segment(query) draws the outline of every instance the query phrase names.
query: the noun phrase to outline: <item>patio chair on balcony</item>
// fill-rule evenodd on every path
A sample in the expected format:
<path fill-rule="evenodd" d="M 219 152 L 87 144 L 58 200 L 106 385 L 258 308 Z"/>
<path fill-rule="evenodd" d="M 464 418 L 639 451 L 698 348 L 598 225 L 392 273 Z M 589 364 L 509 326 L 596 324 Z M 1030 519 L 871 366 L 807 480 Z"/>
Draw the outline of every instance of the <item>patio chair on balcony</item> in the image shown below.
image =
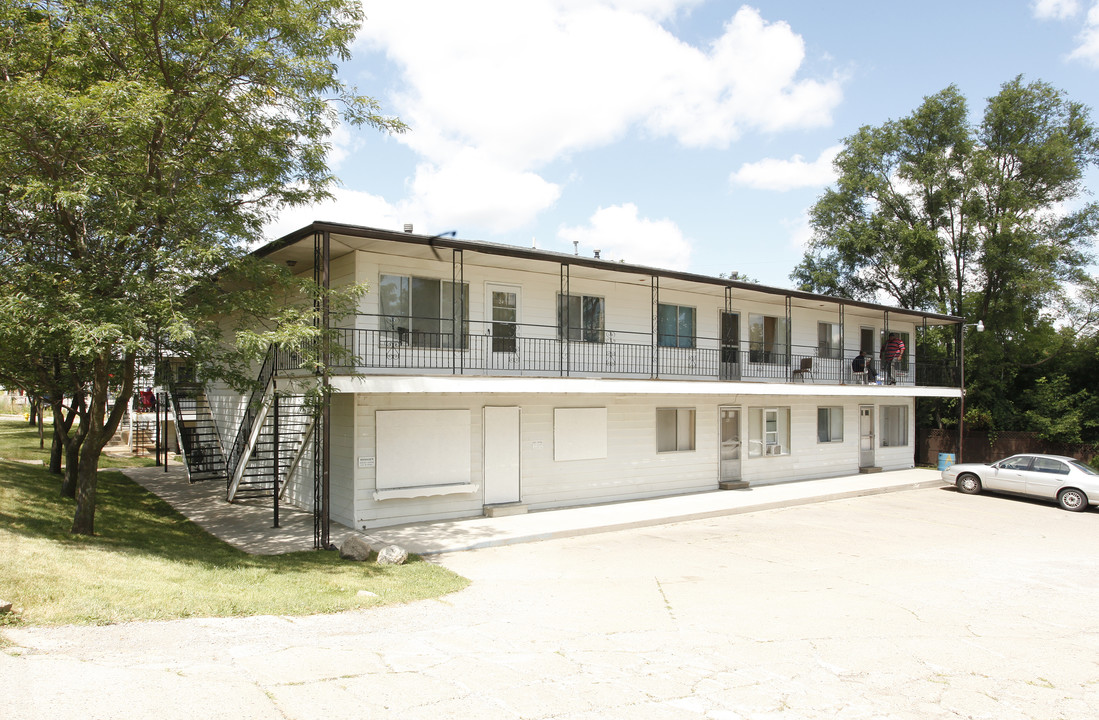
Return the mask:
<path fill-rule="evenodd" d="M 801 358 L 799 369 L 793 371 L 792 378 L 794 380 L 801 378 L 804 383 L 805 377 L 807 375 L 811 378 L 813 378 L 813 357 Z"/>

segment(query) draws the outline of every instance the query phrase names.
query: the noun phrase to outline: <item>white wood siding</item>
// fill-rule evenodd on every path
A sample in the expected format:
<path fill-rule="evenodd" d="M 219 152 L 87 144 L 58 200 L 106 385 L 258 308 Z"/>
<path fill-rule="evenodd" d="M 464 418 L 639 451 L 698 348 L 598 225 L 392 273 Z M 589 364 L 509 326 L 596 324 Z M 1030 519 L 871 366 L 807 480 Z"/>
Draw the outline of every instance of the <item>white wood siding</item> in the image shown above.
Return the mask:
<path fill-rule="evenodd" d="M 560 291 L 559 265 L 552 263 L 531 263 L 529 270 L 517 271 L 478 265 L 476 253 L 466 252 L 463 279 L 469 287 L 469 317 L 471 335 L 483 335 L 491 318 L 486 303 L 486 284 L 518 285 L 521 294 L 520 337 L 556 338 L 557 297 Z M 650 345 L 653 320 L 652 295 L 648 277 L 608 271 L 601 279 L 574 275 L 569 284 L 571 296 L 598 296 L 605 300 L 605 332 L 614 334 L 607 341 Z M 370 290 L 360 303 L 361 315 L 340 325 L 370 329 L 378 327 L 376 316 L 380 311 L 377 289 L 382 274 L 402 275 L 451 281 L 453 275 L 448 251 L 443 251 L 441 261 L 359 251 L 340 260 L 355 257 L 354 272 L 339 273 L 339 280 L 366 282 Z M 696 331 L 700 347 L 717 347 L 720 314 L 725 306 L 723 287 L 698 285 L 696 290 L 661 287 L 658 302 L 696 308 Z M 839 303 L 818 310 L 793 306 L 790 332 L 793 356 L 816 355 L 818 322 L 839 323 Z M 832 362 L 848 374 L 851 360 L 858 354 L 860 326 L 873 327 L 877 338 L 885 324 L 884 314 L 849 306 L 845 308 L 843 358 Z M 785 318 L 785 303 L 780 295 L 767 302 L 734 295 L 731 310 L 740 315 L 740 350 L 748 350 L 750 314 L 759 314 Z M 889 318 L 890 330 L 909 333 L 909 359 L 915 360 L 916 326 L 911 320 Z M 662 347 L 663 364 L 669 368 L 676 349 Z"/>
<path fill-rule="evenodd" d="M 534 510 L 715 490 L 718 482 L 718 407 L 728 405 L 742 408 L 742 439 L 748 439 L 747 411 L 753 407 L 789 407 L 791 412 L 791 447 L 788 455 L 742 459 L 742 478 L 758 485 L 858 473 L 858 406 L 878 399 L 864 397 L 808 398 L 777 396 L 768 399 L 679 395 L 657 396 L 494 395 L 481 397 L 437 394 L 409 395 L 359 395 L 355 395 L 355 457 L 374 457 L 375 420 L 378 409 L 469 409 L 471 418 L 469 481 L 478 487 L 474 493 L 405 499 L 373 500 L 376 487 L 374 468 L 362 468 L 352 459 L 340 466 L 350 468 L 355 484 L 354 526 L 363 529 L 415 521 L 477 516 L 483 513 L 482 409 L 486 405 L 513 405 L 521 407 L 521 501 Z M 607 410 L 607 457 L 589 460 L 554 461 L 554 408 L 606 406 Z M 695 449 L 691 451 L 656 453 L 656 409 L 662 407 L 695 408 Z M 844 441 L 837 443 L 817 442 L 817 408 L 841 407 L 844 419 Z M 914 429 L 910 427 L 909 446 L 877 449 L 878 464 L 886 469 L 912 468 Z M 908 404 L 911 427 L 911 401 L 891 400 L 889 404 Z"/>

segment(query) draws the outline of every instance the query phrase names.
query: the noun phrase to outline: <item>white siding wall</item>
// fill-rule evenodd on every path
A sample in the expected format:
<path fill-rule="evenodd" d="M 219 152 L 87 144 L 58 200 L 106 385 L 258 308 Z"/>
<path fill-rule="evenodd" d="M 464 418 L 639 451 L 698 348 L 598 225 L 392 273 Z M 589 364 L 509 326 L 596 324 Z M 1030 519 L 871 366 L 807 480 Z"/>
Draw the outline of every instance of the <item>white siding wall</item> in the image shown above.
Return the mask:
<path fill-rule="evenodd" d="M 359 468 L 354 457 L 341 463 L 355 478 L 355 528 L 368 528 L 413 521 L 475 516 L 483 513 L 482 412 L 484 405 L 521 407 L 521 501 L 534 509 L 560 507 L 714 490 L 718 481 L 718 408 L 724 404 L 742 408 L 742 440 L 748 437 L 747 411 L 753 407 L 788 407 L 791 411 L 791 446 L 789 455 L 742 459 L 742 477 L 756 485 L 857 473 L 859 461 L 858 405 L 868 398 L 805 398 L 781 396 L 766 399 L 704 396 L 603 396 L 583 398 L 572 395 L 495 395 L 483 398 L 433 394 L 380 396 L 363 394 L 354 396 L 355 457 L 375 457 L 375 412 L 388 409 L 470 409 L 471 415 L 469 480 L 478 486 L 477 492 L 424 498 L 374 500 L 375 480 L 374 468 Z M 554 407 L 607 407 L 607 457 L 593 460 L 554 461 Z M 656 449 L 656 409 L 660 407 L 684 407 L 696 410 L 695 451 L 658 453 Z M 817 407 L 842 407 L 845 432 L 842 443 L 819 443 L 817 439 Z M 877 464 L 887 470 L 913 467 L 912 427 L 907 447 L 877 449 Z M 333 483 L 335 488 L 337 460 L 333 458 Z"/>
<path fill-rule="evenodd" d="M 550 338 L 555 337 L 557 296 L 560 290 L 559 266 L 552 263 L 532 263 L 528 271 L 507 270 L 478 265 L 476 253 L 465 253 L 464 280 L 469 286 L 471 334 L 484 334 L 489 316 L 486 285 L 493 284 L 519 286 L 521 295 L 520 324 L 541 326 L 521 328 L 520 335 Z M 605 298 L 605 330 L 614 334 L 613 342 L 649 345 L 652 328 L 652 298 L 649 279 L 633 274 L 607 272 L 601 279 L 585 277 L 578 273 L 569 282 L 572 296 L 590 295 Z M 345 279 L 368 283 L 370 290 L 360 304 L 361 315 L 354 324 L 361 328 L 377 328 L 374 316 L 380 312 L 377 288 L 381 274 L 407 275 L 450 281 L 452 276 L 448 250 L 439 261 L 361 252 L 356 252 L 354 272 Z M 662 303 L 690 306 L 696 309 L 696 330 L 700 346 L 716 347 L 721 312 L 724 308 L 724 292 L 722 287 L 699 285 L 697 291 L 661 287 L 658 300 Z M 818 321 L 839 323 L 838 305 L 822 309 L 793 308 L 791 334 L 794 355 L 815 355 Z M 868 326 L 880 333 L 884 324 L 884 315 L 848 306 L 845 313 L 843 365 L 847 368 L 858 351 L 860 326 Z M 767 302 L 734 296 L 732 310 L 740 314 L 740 338 L 742 351 L 748 349 L 749 315 L 755 313 L 785 318 L 785 305 L 781 295 Z M 890 329 L 910 333 L 909 354 L 914 358 L 915 325 L 911 322 L 890 318 Z M 664 349 L 664 355 L 670 357 L 669 349 Z"/>

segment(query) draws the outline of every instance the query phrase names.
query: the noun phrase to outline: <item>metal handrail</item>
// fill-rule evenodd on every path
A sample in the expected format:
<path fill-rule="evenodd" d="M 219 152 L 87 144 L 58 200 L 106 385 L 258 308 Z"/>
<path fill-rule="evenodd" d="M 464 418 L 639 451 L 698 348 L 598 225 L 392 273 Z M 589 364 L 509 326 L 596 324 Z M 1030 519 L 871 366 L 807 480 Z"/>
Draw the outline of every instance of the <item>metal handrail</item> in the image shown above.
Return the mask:
<path fill-rule="evenodd" d="M 458 374 L 611 377 L 745 381 L 778 381 L 844 385 L 865 383 L 867 377 L 854 372 L 851 365 L 858 348 L 832 349 L 814 346 L 768 347 L 760 343 L 723 344 L 720 338 L 698 336 L 689 340 L 693 347 L 671 347 L 648 332 L 600 330 L 598 342 L 558 339 L 556 325 L 510 324 L 515 331 L 493 337 L 491 322 L 471 321 L 468 326 L 484 329 L 481 333 L 415 332 L 405 328 L 389 329 L 342 328 L 331 331 L 342 358 L 333 362 L 332 371 L 365 372 L 395 370 Z M 895 379 L 899 385 L 958 387 L 957 367 L 949 362 L 917 362 L 907 355 L 896 368 Z M 306 370 L 294 353 L 279 352 L 278 371 Z M 883 370 L 879 356 L 871 361 L 879 375 Z M 659 353 L 659 365 L 653 364 L 654 353 Z M 808 370 L 801 364 L 808 360 Z"/>
<path fill-rule="evenodd" d="M 243 460 L 255 422 L 261 411 L 261 402 L 274 376 L 276 367 L 276 347 L 272 344 L 268 349 L 258 376 L 256 385 L 251 393 L 230 452 L 226 459 L 227 491 L 232 483 L 232 479 L 238 470 L 238 466 Z"/>

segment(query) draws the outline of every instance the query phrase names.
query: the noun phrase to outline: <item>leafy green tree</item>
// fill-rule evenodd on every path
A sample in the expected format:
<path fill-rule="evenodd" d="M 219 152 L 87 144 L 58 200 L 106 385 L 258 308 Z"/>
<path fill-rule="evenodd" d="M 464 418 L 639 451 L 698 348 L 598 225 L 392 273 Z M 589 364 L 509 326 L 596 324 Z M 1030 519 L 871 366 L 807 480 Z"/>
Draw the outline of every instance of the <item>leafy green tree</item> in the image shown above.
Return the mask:
<path fill-rule="evenodd" d="M 155 340 L 181 350 L 216 350 L 220 328 L 206 313 L 248 311 L 256 318 L 278 318 L 242 337 L 303 340 L 313 332 L 306 303 L 298 314 L 274 314 L 271 304 L 293 288 L 286 271 L 247 262 L 245 251 L 277 208 L 320 200 L 333 180 L 326 163 L 329 136 L 340 121 L 394 132 L 404 129 L 399 120 L 382 115 L 376 103 L 339 79 L 336 62 L 345 58 L 363 13 L 355 0 L 172 0 L 15 0 L 0 7 L 0 331 L 0 344 L 11 343 L 0 356 L 5 373 L 35 382 L 35 388 L 81 395 L 74 533 L 93 533 L 98 458 L 125 412 L 140 359 L 151 354 Z M 224 291 L 233 286 L 250 288 L 251 295 Z"/>
<path fill-rule="evenodd" d="M 1006 393 L 1021 367 L 1044 361 L 1069 347 L 1054 325 L 1067 319 L 1053 310 L 1066 302 L 1072 288 L 1090 282 L 1085 270 L 1093 258 L 1091 245 L 1099 225 L 1099 205 L 1082 204 L 1084 172 L 1099 161 L 1099 138 L 1087 108 L 1042 81 L 1026 83 L 1018 76 L 989 100 L 979 123 L 972 123 L 965 99 L 954 86 L 928 97 L 910 116 L 875 127 L 866 126 L 847 139 L 835 163 L 840 176 L 835 186 L 827 189 L 810 212 L 814 235 L 804 259 L 790 276 L 804 289 L 860 299 L 896 302 L 899 306 L 982 319 L 989 331 L 970 335 L 967 344 L 967 407 L 988 409 L 998 425 L 1018 419 L 1012 396 Z M 953 337 L 932 331 L 923 340 L 951 356 Z"/>

